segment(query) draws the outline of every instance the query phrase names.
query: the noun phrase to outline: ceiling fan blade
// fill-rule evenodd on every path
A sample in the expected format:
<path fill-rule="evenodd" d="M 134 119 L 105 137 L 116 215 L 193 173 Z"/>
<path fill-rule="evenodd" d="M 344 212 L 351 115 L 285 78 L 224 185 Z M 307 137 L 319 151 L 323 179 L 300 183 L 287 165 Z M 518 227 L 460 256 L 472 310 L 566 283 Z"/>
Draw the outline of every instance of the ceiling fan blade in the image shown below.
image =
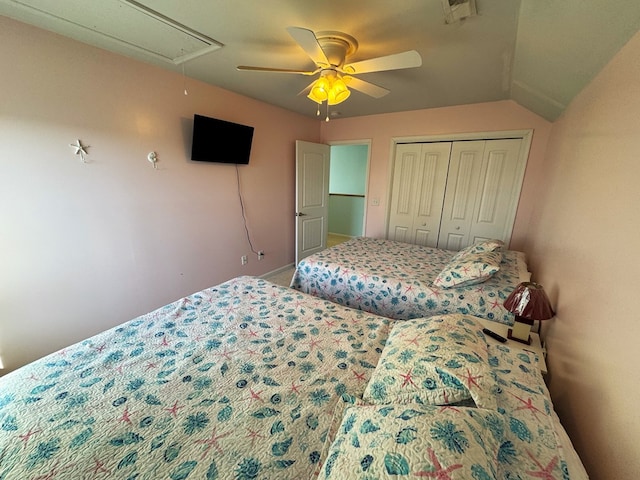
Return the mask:
<path fill-rule="evenodd" d="M 288 32 L 299 45 L 316 64 L 323 64 L 328 66 L 330 63 L 320 45 L 313 31 L 299 27 L 287 27 Z"/>
<path fill-rule="evenodd" d="M 343 71 L 348 74 L 350 73 L 359 74 L 400 69 L 420 67 L 422 64 L 422 60 L 420 54 L 414 50 L 404 52 L 357 62 L 343 66 Z"/>
<path fill-rule="evenodd" d="M 375 98 L 380 98 L 390 93 L 390 91 L 382 87 L 376 85 L 372 83 L 364 81 L 355 77 L 351 77 L 346 83 L 348 88 L 352 88 L 368 95 Z"/>
<path fill-rule="evenodd" d="M 307 71 L 288 69 L 283 69 L 266 67 L 248 66 L 240 65 L 242 66 L 236 66 L 237 70 L 266 72 L 283 73 L 297 74 L 306 75 L 313 75 L 320 71 L 320 69 L 316 69 L 315 71 Z"/>
<path fill-rule="evenodd" d="M 315 80 L 314 80 L 301 91 L 297 94 L 300 95 L 304 95 L 306 96 L 310 91 L 312 87 L 315 82 Z"/>

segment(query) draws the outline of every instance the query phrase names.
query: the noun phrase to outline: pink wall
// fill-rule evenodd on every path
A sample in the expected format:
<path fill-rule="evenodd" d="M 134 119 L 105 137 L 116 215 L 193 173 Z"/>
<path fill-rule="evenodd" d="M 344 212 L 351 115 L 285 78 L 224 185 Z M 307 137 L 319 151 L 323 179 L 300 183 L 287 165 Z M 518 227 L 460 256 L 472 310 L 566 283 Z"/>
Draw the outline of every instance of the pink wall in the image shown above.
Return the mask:
<path fill-rule="evenodd" d="M 497 102 L 351 118 L 335 120 L 322 124 L 322 142 L 331 142 L 355 139 L 371 139 L 370 166 L 366 228 L 366 235 L 372 237 L 385 237 L 387 207 L 393 137 L 427 136 L 450 134 L 533 129 L 534 132 L 510 248 L 521 250 L 526 238 L 529 220 L 537 194 L 537 186 L 543 175 L 544 154 L 551 124 L 545 120 L 511 101 Z M 380 206 L 370 205 L 373 198 L 380 198 Z"/>
<path fill-rule="evenodd" d="M 0 273 L 0 352 L 8 370 L 95 333 L 163 305 L 182 296 L 241 274 L 261 275 L 294 261 L 295 139 L 319 141 L 319 122 L 189 79 L 189 96 L 183 96 L 183 76 L 122 57 L 0 17 L 0 92 L 0 249 L 3 258 Z M 194 112 L 255 126 L 251 164 L 239 168 L 250 234 L 256 250 L 265 250 L 265 258 L 259 262 L 247 244 L 238 197 L 235 166 L 190 162 L 191 124 Z M 88 146 L 88 163 L 83 164 L 69 145 L 79 139 Z M 150 151 L 158 152 L 158 170 L 154 170 L 146 157 Z M 240 256 L 249 254 L 249 265 L 241 267 Z"/>
<path fill-rule="evenodd" d="M 547 151 L 545 177 L 533 215 L 527 247 L 535 278 L 544 285 L 557 312 L 556 319 L 545 323 L 549 354 L 550 388 L 554 402 L 593 480 L 637 479 L 640 473 L 640 416 L 637 411 L 640 394 L 639 346 L 640 318 L 635 301 L 638 297 L 638 269 L 640 258 L 640 34 L 636 34 L 570 106 L 553 127 Z"/>
<path fill-rule="evenodd" d="M 182 75 L 136 62 L 0 17 L 0 92 L 0 250 L 3 254 L 0 280 L 0 350 L 8 370 L 192 292 L 240 274 L 261 274 L 293 262 L 294 140 L 333 142 L 372 139 L 368 199 L 379 197 L 380 207 L 368 206 L 367 236 L 384 236 L 392 138 L 490 131 L 535 129 L 511 246 L 528 252 L 535 279 L 544 284 L 558 312 L 557 318 L 546 324 L 550 386 L 556 406 L 593 479 L 635 478 L 640 468 L 637 446 L 640 441 L 640 417 L 635 414 L 640 382 L 635 353 L 640 324 L 634 311 L 635 265 L 640 264 L 639 162 L 640 142 L 640 35 L 636 35 L 554 126 L 510 101 L 319 122 L 190 80 L 188 96 L 182 95 Z M 250 253 L 241 220 L 233 166 L 191 163 L 188 158 L 192 114 L 198 112 L 256 126 L 251 166 L 239 168 L 253 245 L 267 253 L 261 264 L 251 255 L 249 265 L 240 267 L 239 256 Z M 68 144 L 79 138 L 89 145 L 89 163 L 83 165 Z M 146 154 L 154 149 L 159 155 L 158 171 L 147 162 Z"/>

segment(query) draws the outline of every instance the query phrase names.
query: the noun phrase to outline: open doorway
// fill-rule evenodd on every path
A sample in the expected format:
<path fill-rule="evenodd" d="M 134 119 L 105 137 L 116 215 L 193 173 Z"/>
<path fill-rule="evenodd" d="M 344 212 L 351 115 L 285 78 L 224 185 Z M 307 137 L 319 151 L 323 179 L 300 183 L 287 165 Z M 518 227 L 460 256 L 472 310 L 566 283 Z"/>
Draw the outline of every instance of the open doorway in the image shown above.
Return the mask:
<path fill-rule="evenodd" d="M 369 143 L 360 143 L 358 144 L 341 144 L 331 145 L 330 152 L 330 169 L 328 214 L 327 247 L 340 243 L 354 237 L 365 235 L 366 194 L 368 170 L 369 148 Z"/>

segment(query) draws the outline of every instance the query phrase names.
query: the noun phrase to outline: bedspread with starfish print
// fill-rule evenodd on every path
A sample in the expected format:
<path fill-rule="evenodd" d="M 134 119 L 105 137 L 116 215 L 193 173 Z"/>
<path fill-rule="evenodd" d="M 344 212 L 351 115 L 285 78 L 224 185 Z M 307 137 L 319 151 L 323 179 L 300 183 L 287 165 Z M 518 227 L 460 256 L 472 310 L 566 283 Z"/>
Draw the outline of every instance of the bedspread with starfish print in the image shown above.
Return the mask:
<path fill-rule="evenodd" d="M 340 304 L 390 318 L 403 320 L 452 313 L 468 314 L 510 325 L 515 321 L 513 315 L 504 308 L 503 302 L 519 283 L 529 279 L 523 252 L 504 250 L 499 271 L 482 283 L 460 287 L 442 288 L 434 286 L 433 282 L 456 252 L 381 239 L 358 237 L 307 257 L 299 262 L 291 283 L 293 288 Z"/>
<path fill-rule="evenodd" d="M 336 406 L 362 394 L 387 337 L 390 320 L 349 309 L 256 278 L 241 277 L 190 296 L 55 353 L 0 378 L 0 480 L 108 479 L 306 479 L 315 477 L 323 461 L 323 449 Z"/>

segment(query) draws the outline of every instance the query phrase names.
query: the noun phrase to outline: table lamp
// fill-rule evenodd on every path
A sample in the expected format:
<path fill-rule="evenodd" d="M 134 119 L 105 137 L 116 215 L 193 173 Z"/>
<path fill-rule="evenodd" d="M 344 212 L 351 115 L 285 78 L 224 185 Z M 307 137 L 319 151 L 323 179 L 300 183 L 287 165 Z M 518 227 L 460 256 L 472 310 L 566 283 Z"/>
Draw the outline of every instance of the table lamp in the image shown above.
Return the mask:
<path fill-rule="evenodd" d="M 531 343 L 530 332 L 534 320 L 546 320 L 552 318 L 555 314 L 551 307 L 549 300 L 542 286 L 534 282 L 524 282 L 519 284 L 504 302 L 504 306 L 507 310 L 515 315 L 515 321 L 513 327 L 508 329 L 508 338 L 528 345 Z"/>

